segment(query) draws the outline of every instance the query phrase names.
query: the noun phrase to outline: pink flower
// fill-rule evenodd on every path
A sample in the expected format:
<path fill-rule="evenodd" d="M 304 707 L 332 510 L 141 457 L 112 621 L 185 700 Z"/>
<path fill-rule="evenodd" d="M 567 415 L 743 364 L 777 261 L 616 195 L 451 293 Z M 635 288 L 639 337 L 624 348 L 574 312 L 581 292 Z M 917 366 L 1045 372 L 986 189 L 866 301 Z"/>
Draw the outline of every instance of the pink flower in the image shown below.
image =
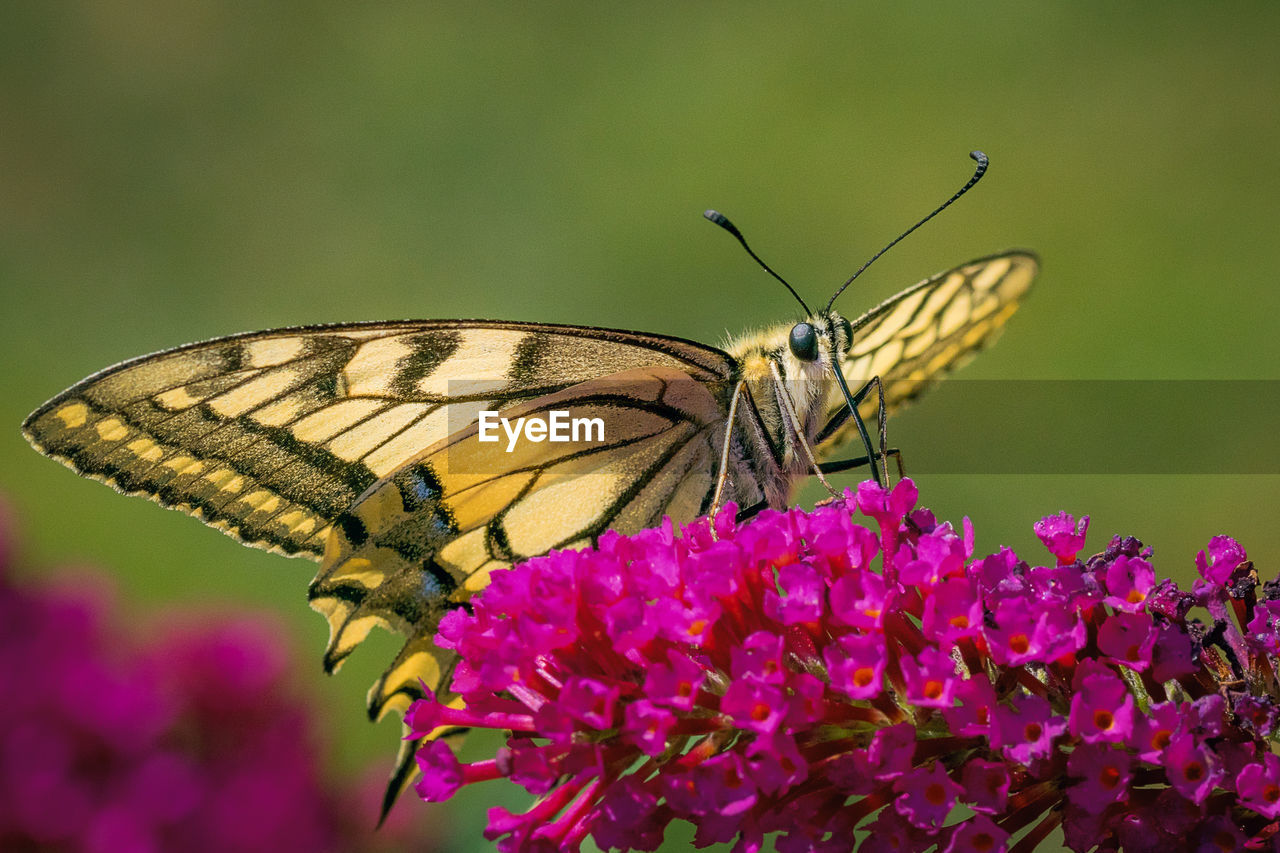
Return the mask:
<path fill-rule="evenodd" d="M 1196 568 L 1204 579 L 1215 586 L 1225 586 L 1235 572 L 1247 559 L 1247 554 L 1237 541 L 1228 536 L 1216 536 L 1211 539 L 1207 548 L 1196 555 Z"/>
<path fill-rule="evenodd" d="M 935 762 L 928 768 L 914 768 L 896 779 L 893 784 L 893 790 L 901 795 L 895 800 L 895 808 L 915 826 L 931 830 L 940 827 L 964 791 L 963 787 L 951 779 L 946 769 L 942 764 Z"/>
<path fill-rule="evenodd" d="M 1263 756 L 1261 763 L 1250 763 L 1241 772 L 1237 781 L 1237 787 L 1242 803 L 1267 818 L 1275 818 L 1280 815 L 1280 758 L 1270 751 Z"/>
<path fill-rule="evenodd" d="M 1091 814 L 1097 814 L 1113 803 L 1122 801 L 1126 797 L 1131 776 L 1129 755 L 1124 751 L 1100 744 L 1084 743 L 1074 750 L 1068 760 L 1068 774 L 1080 780 L 1067 792 L 1072 802 Z"/>
<path fill-rule="evenodd" d="M 1191 732 L 1178 732 L 1172 739 L 1162 754 L 1161 759 L 1171 783 L 1184 797 L 1198 804 L 1203 803 L 1222 778 L 1222 768 L 1211 748 L 1200 742 Z"/>
<path fill-rule="evenodd" d="M 492 760 L 461 763 L 438 744 L 424 747 L 420 791 L 430 799 L 491 778 L 505 777 L 540 797 L 525 813 L 492 811 L 488 833 L 503 851 L 575 848 L 588 836 L 618 849 L 653 849 L 672 820 L 694 823 L 696 844 L 727 843 L 755 852 L 771 834 L 779 851 L 849 850 L 855 826 L 869 829 L 876 850 L 1000 851 L 1014 838 L 1043 838 L 1060 822 L 1075 848 L 1175 849 L 1189 839 L 1259 839 L 1280 805 L 1280 768 L 1262 744 L 1280 718 L 1272 638 L 1280 618 L 1244 584 L 1242 548 L 1216 539 L 1203 559 L 1208 575 L 1233 577 L 1231 588 L 1202 583 L 1194 596 L 1154 580 L 1153 554 L 1135 539 L 1115 537 L 1103 553 L 1081 560 L 1088 520 L 1061 513 L 1036 525 L 1054 564 L 1031 566 L 1009 550 L 975 558 L 971 524 L 958 531 L 916 506 L 917 490 L 905 480 L 889 490 L 864 482 L 855 497 L 810 511 L 764 512 L 747 524 L 734 524 L 732 506 L 718 519 L 629 537 L 605 535 L 595 549 L 550 554 L 493 576 L 493 585 L 442 624 L 440 641 L 462 655 L 452 686 L 467 708 L 449 708 L 433 696 L 413 706 L 406 720 L 417 735 L 443 724 L 511 731 L 507 746 Z M 1197 602 L 1208 610 L 1212 629 L 1187 621 Z"/>
<path fill-rule="evenodd" d="M 1066 565 L 1074 562 L 1078 553 L 1084 546 L 1089 523 L 1089 516 L 1082 517 L 1078 524 L 1070 513 L 1062 512 L 1054 516 L 1045 517 L 1034 525 L 1035 533 L 1045 546 L 1057 559 L 1059 565 Z"/>

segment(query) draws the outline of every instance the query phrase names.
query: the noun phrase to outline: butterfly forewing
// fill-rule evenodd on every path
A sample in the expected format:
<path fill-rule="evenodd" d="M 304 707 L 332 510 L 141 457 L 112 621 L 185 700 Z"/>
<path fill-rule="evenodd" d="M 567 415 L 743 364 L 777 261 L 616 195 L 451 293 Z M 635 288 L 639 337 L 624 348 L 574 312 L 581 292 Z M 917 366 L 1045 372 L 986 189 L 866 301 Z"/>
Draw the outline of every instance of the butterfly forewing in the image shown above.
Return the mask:
<path fill-rule="evenodd" d="M 322 555 L 330 523 L 371 485 L 446 436 L 461 423 L 459 409 L 500 408 L 562 389 L 593 377 L 647 365 L 667 365 L 703 382 L 723 378 L 730 370 L 728 357 L 717 350 L 677 339 L 608 330 L 480 321 L 426 321 L 288 329 L 236 336 L 188 346 L 130 361 L 96 374 L 49 401 L 29 417 L 23 428 L 33 445 L 81 473 L 192 514 L 252 545 L 289 554 Z"/>
<path fill-rule="evenodd" d="M 982 258 L 931 277 L 895 295 L 852 322 L 853 342 L 841 365 L 847 382 L 855 389 L 878 375 L 884 386 L 886 407 L 891 412 L 913 399 L 933 383 L 960 366 L 973 354 L 994 342 L 1028 290 L 1038 269 L 1038 258 L 1031 252 L 1013 251 Z M 856 426 L 851 422 L 823 440 L 821 451 L 828 454 L 850 439 Z M 861 414 L 869 420 L 876 418 L 877 399 L 872 395 L 862 403 Z M 844 407 L 843 396 L 832 392 L 830 417 Z"/>

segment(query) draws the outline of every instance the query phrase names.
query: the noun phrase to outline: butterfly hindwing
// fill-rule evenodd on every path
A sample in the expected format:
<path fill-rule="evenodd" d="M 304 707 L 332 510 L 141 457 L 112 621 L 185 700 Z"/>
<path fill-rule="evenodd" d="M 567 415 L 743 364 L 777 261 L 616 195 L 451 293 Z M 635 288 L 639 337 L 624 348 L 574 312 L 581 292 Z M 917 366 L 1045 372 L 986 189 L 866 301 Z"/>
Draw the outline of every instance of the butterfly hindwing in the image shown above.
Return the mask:
<path fill-rule="evenodd" d="M 321 556 L 330 523 L 373 483 L 450 434 L 470 410 L 502 407 L 559 390 L 595 376 L 653 364 L 672 366 L 701 381 L 722 377 L 729 369 L 729 358 L 717 350 L 677 339 L 611 330 L 485 321 L 411 321 L 287 329 L 234 336 L 146 356 L 97 373 L 35 410 L 23 427 L 33 445 L 83 474 L 187 512 L 249 544 L 292 555 Z"/>
<path fill-rule="evenodd" d="M 586 545 L 608 528 L 627 534 L 660 524 L 665 515 L 683 523 L 706 511 L 713 492 L 724 435 L 730 385 L 726 380 L 694 381 L 686 371 L 669 367 L 645 367 L 599 378 L 502 410 L 510 424 L 521 418 L 548 423 L 555 411 L 599 423 L 599 432 L 561 443 L 520 441 L 507 450 L 507 437 L 481 442 L 479 424 L 470 424 L 375 484 L 335 521 L 321 568 L 309 591 L 311 603 L 330 623 L 330 639 L 325 656 L 326 669 L 335 670 L 375 626 L 397 631 L 406 637 L 401 650 L 367 694 L 369 714 L 374 720 L 423 696 L 422 684 L 445 697 L 455 656 L 431 642 L 442 615 L 487 585 L 490 572 L 552 549 Z M 413 776 L 417 741 L 403 742 L 383 803 L 384 814 Z M 732 496 L 747 505 L 763 498 L 755 481 L 745 481 Z"/>
<path fill-rule="evenodd" d="M 580 432 L 576 440 L 531 442 L 481 441 L 479 424 L 470 424 L 373 486 L 335 524 L 321 569 L 311 589 L 312 602 L 330 621 L 331 637 L 325 665 L 335 668 L 375 624 L 393 628 L 409 637 L 404 650 L 370 695 L 371 713 L 378 716 L 389 707 L 401 708 L 419 694 L 419 678 L 434 690 L 440 688 L 449 663 L 428 642 L 441 615 L 487 585 L 491 571 L 553 549 L 586 545 L 608 528 L 629 534 L 659 524 L 666 515 L 681 523 L 705 511 L 714 488 L 727 408 L 728 383 L 694 382 L 685 372 L 668 367 L 648 367 L 591 380 L 502 411 L 505 418 L 547 422 L 556 411 L 599 424 L 599 433 Z M 752 483 L 735 498 L 755 502 L 762 496 Z"/>

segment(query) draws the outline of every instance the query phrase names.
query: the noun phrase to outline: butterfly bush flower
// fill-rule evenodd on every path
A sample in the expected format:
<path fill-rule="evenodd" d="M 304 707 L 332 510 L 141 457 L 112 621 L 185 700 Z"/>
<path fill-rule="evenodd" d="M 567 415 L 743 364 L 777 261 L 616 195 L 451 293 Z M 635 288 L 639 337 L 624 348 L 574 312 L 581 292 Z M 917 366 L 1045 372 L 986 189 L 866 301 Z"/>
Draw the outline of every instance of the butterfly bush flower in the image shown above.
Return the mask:
<path fill-rule="evenodd" d="M 736 851 L 758 851 L 771 834 L 779 851 L 1031 851 L 1059 827 L 1072 850 L 1273 849 L 1280 815 L 1280 761 L 1270 750 L 1280 709 L 1275 666 L 1280 643 L 1280 583 L 1262 587 L 1240 544 L 1217 536 L 1194 561 L 1201 577 L 1190 592 L 1155 578 L 1151 552 L 1135 539 L 1115 537 L 1101 554 L 1083 557 L 1088 521 L 1061 512 L 1034 525 L 1047 551 L 1030 564 L 1008 549 L 975 557 L 969 521 L 957 529 L 916 506 L 916 487 L 906 479 L 888 491 L 868 482 L 842 500 L 812 510 L 768 511 L 739 526 L 732 508 L 675 532 L 670 525 L 627 537 L 607 533 L 593 550 L 556 552 L 495 575 L 470 611 L 455 610 L 441 624 L 438 642 L 461 656 L 451 687 L 465 704 L 431 696 L 412 705 L 405 719 L 416 737 L 448 725 L 508 730 L 507 744 L 488 760 L 462 764 L 444 743 L 428 742 L 418 754 L 423 799 L 444 800 L 462 786 L 506 778 L 537 797 L 524 813 L 492 809 L 487 834 L 503 851 L 575 849 L 590 835 L 602 847 L 653 851 L 675 819 L 694 824 L 696 845 L 731 841 Z"/>
<path fill-rule="evenodd" d="M 117 626 L 106 581 L 87 571 L 59 573 L 57 580 L 37 584 L 15 580 L 12 526 L 0 504 L 0 779 L 0 850 L 76 853 L 223 853 L 227 851 L 322 851 L 429 850 L 424 835 L 400 814 L 379 834 L 374 830 L 383 784 L 381 772 L 352 784 L 329 780 L 318 763 L 318 728 L 304 697 L 288 687 L 295 661 L 282 645 L 280 627 L 259 616 L 178 613 L 148 632 L 144 647 Z"/>

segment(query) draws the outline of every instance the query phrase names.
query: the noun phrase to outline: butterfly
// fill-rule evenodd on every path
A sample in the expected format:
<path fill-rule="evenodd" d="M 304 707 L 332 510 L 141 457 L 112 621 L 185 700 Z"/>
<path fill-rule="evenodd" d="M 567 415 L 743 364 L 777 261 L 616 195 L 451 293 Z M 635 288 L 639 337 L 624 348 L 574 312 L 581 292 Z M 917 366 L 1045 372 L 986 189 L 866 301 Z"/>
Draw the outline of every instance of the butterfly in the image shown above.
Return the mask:
<path fill-rule="evenodd" d="M 222 337 L 136 358 L 93 374 L 36 409 L 22 426 L 31 445 L 82 474 L 195 516 L 248 545 L 321 562 L 307 596 L 331 627 L 324 667 L 334 672 L 375 625 L 405 634 L 404 645 L 368 694 L 369 714 L 375 719 L 447 684 L 453 660 L 431 642 L 440 617 L 486 586 L 491 572 L 550 550 L 588 545 L 607 529 L 629 534 L 670 519 L 682 524 L 730 500 L 742 507 L 784 507 L 800 481 L 859 463 L 884 464 L 884 437 L 875 451 L 862 420 L 877 407 L 867 393 L 878 376 L 879 410 L 891 412 L 994 338 L 1028 292 L 1038 261 L 1029 251 L 1010 251 L 973 261 L 917 283 L 850 322 L 831 307 L 716 347 L 669 336 L 614 329 L 485 320 L 433 320 L 294 327 Z M 403 746 L 385 807 L 411 777 L 413 742 Z M 601 428 L 551 441 L 558 412 Z M 845 463 L 828 457 L 858 432 L 867 455 Z M 747 244 L 720 214 L 707 214 Z M 494 440 L 493 419 L 506 419 Z"/>

